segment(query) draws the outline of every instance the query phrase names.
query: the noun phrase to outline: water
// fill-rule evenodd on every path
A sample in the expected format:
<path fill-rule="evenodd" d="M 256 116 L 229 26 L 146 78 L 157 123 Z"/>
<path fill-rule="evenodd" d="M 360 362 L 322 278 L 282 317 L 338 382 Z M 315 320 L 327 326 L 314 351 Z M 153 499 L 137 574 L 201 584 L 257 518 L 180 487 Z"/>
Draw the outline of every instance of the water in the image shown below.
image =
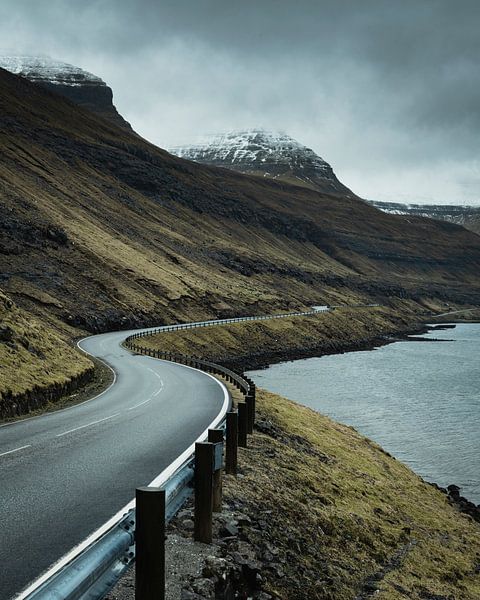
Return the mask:
<path fill-rule="evenodd" d="M 343 423 L 354 426 L 360 432 L 372 439 L 427 480 L 444 486 L 454 483 L 461 487 L 461 493 L 476 504 L 480 503 L 480 367 L 480 324 L 459 324 L 453 329 L 432 331 L 421 337 L 454 340 L 437 342 L 398 342 L 370 351 L 362 351 L 282 363 L 249 374 L 257 385 L 313 408 Z"/>

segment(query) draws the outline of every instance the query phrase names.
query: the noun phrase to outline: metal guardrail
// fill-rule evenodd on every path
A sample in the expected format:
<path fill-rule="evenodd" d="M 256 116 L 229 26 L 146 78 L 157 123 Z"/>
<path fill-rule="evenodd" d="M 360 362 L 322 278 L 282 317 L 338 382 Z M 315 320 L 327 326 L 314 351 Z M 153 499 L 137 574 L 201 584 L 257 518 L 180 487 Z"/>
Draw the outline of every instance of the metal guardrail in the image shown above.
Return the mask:
<path fill-rule="evenodd" d="M 103 597 L 121 577 L 135 557 L 135 510 L 132 509 L 122 517 L 120 521 L 94 543 L 36 590 L 28 596 L 28 600 L 96 600 Z M 188 497 L 191 496 L 194 476 L 194 458 L 190 457 L 167 481 L 163 487 L 166 492 L 166 522 L 170 521 L 175 515 Z"/>
<path fill-rule="evenodd" d="M 97 600 L 103 597 L 123 574 L 135 557 L 135 510 L 133 509 L 122 516 L 116 524 L 63 567 L 29 594 L 21 597 L 27 600 Z M 209 373 L 222 375 L 239 388 L 246 396 L 255 392 L 255 386 L 253 382 L 218 364 L 198 358 L 142 347 L 134 342 L 138 339 L 164 332 L 248 321 L 254 321 L 312 315 L 330 309 L 324 308 L 310 311 L 258 317 L 244 317 L 169 326 L 145 330 L 129 336 L 125 339 L 125 345 L 135 351 L 157 358 L 169 360 L 195 368 L 199 368 Z M 163 486 L 166 492 L 166 522 L 170 521 L 180 508 L 186 499 L 192 495 L 194 475 L 194 456 L 192 455 L 175 473 L 168 478 Z"/>
<path fill-rule="evenodd" d="M 206 321 L 202 321 L 184 324 L 179 324 L 146 329 L 131 335 L 126 338 L 125 342 L 143 337 L 151 336 L 160 333 L 203 327 L 215 326 L 248 321 L 256 321 L 277 319 L 304 316 L 309 316 L 330 310 L 335 307 L 324 306 L 309 311 L 299 312 L 285 313 L 274 315 L 248 316 Z"/>

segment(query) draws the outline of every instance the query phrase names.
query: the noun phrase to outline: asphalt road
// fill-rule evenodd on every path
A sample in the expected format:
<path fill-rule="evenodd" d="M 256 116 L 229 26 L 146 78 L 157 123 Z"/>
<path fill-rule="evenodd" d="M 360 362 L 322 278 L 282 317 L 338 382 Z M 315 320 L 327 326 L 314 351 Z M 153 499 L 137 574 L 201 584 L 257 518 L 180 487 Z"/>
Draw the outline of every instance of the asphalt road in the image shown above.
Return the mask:
<path fill-rule="evenodd" d="M 172 363 L 131 354 L 119 345 L 130 332 L 116 332 L 87 338 L 79 344 L 83 349 L 107 362 L 116 372 L 116 380 L 108 390 L 96 398 L 64 410 L 0 426 L 0 600 L 11 598 L 104 523 L 132 499 L 136 486 L 147 485 L 200 436 L 220 412 L 226 401 L 226 389 L 207 374 Z"/>

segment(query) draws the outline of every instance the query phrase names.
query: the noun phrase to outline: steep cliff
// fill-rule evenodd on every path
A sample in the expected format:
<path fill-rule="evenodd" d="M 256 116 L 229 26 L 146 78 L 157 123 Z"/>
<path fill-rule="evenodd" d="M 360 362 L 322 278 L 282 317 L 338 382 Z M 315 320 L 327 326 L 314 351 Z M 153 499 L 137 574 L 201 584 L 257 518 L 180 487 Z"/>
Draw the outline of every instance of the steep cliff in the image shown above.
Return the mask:
<path fill-rule="evenodd" d="M 0 67 L 15 74 L 19 75 L 54 92 L 62 95 L 77 104 L 93 112 L 115 124 L 131 131 L 131 126 L 117 111 L 113 103 L 113 91 L 101 78 L 78 67 L 46 57 L 14 55 L 0 56 Z"/>
<path fill-rule="evenodd" d="M 480 206 L 448 205 L 435 205 L 405 204 L 389 202 L 373 201 L 369 200 L 368 203 L 382 211 L 389 214 L 422 216 L 429 218 L 451 222 L 462 226 L 480 235 Z"/>

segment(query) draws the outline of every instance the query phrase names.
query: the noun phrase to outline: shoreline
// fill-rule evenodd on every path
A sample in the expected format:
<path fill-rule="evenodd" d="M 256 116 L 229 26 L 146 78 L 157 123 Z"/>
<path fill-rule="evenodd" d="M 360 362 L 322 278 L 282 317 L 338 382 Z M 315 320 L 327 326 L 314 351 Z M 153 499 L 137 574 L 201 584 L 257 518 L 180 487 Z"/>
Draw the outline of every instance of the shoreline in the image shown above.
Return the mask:
<path fill-rule="evenodd" d="M 389 344 L 405 341 L 419 341 L 423 342 L 438 341 L 449 341 L 443 340 L 416 338 L 410 336 L 419 336 L 432 331 L 441 331 L 455 328 L 456 325 L 436 324 L 429 325 L 425 322 L 416 326 L 394 334 L 389 334 L 356 341 L 349 344 L 340 344 L 331 350 L 327 350 L 321 345 L 310 348 L 285 350 L 281 352 L 254 354 L 236 359 L 228 359 L 224 361 L 225 365 L 233 370 L 250 371 L 267 369 L 271 365 L 325 356 L 339 355 L 351 352 L 371 351 Z"/>
<path fill-rule="evenodd" d="M 323 356 L 328 356 L 344 354 L 348 352 L 367 351 L 372 351 L 378 348 L 391 344 L 401 342 L 446 342 L 455 340 L 432 338 L 422 338 L 417 336 L 434 331 L 447 331 L 451 329 L 455 329 L 458 324 L 464 323 L 469 324 L 480 323 L 480 321 L 476 322 L 464 321 L 459 320 L 454 322 L 449 320 L 448 323 L 425 323 L 417 327 L 413 330 L 404 332 L 394 336 L 380 337 L 364 344 L 360 344 L 360 347 L 356 347 L 335 352 L 324 352 L 321 354 L 300 353 L 299 358 L 288 358 L 260 366 L 256 368 L 249 368 L 244 370 L 247 372 L 264 370 L 275 364 L 294 362 L 298 360 L 305 360 L 309 358 L 319 358 Z M 480 523 L 480 505 L 460 494 L 462 488 L 453 482 L 445 486 L 442 486 L 436 482 L 426 479 L 417 473 L 417 474 L 426 484 L 431 485 L 446 495 L 449 503 L 457 508 L 459 512 L 470 516 L 476 521 Z M 301 406 L 309 406 L 294 400 L 290 400 Z M 342 425 L 348 425 L 332 417 L 336 421 Z M 319 413 L 323 415 L 322 411 L 317 411 L 317 409 L 312 409 Z M 407 467 L 416 472 L 411 466 Z M 396 457 L 393 458 L 400 460 Z"/>

